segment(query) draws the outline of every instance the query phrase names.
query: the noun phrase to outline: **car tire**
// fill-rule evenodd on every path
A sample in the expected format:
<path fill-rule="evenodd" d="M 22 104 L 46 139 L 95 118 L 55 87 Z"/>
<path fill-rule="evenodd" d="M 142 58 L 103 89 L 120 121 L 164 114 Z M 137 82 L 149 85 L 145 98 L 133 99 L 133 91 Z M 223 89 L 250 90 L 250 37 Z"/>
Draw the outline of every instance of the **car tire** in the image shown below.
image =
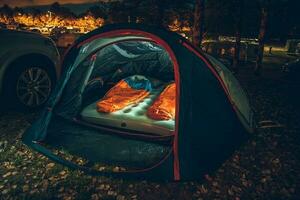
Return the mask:
<path fill-rule="evenodd" d="M 17 61 L 10 67 L 9 71 L 6 75 L 4 85 L 6 85 L 4 92 L 7 102 L 8 107 L 15 108 L 19 110 L 32 111 L 37 110 L 44 106 L 48 99 L 55 85 L 56 79 L 55 71 L 53 66 L 49 63 L 41 59 L 26 58 Z"/>

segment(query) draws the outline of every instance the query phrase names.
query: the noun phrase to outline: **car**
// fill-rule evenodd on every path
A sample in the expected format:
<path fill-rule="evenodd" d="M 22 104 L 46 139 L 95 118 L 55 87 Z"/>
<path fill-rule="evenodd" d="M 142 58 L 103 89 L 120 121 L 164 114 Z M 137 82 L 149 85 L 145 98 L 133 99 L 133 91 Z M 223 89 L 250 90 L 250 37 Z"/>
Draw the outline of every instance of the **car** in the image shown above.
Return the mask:
<path fill-rule="evenodd" d="M 50 32 L 49 28 L 43 27 L 44 28 L 40 28 L 40 32 L 45 35 L 50 35 L 51 30 Z"/>
<path fill-rule="evenodd" d="M 64 27 L 55 27 L 51 30 L 50 35 L 51 39 L 54 39 L 52 40 L 57 41 L 60 36 L 64 33 L 66 33 L 67 29 Z"/>
<path fill-rule="evenodd" d="M 283 66 L 282 64 L 281 70 L 283 73 L 284 77 L 286 80 L 295 82 L 300 83 L 300 58 L 298 58 L 294 60 L 286 63 Z"/>
<path fill-rule="evenodd" d="M 55 44 L 51 39 L 36 33 L 4 29 L 0 29 L 0 89 L 1 101 L 10 102 L 6 104 L 23 109 L 28 109 L 32 110 L 40 108 L 45 104 L 48 99 L 50 94 L 53 89 L 60 74 L 60 56 Z"/>

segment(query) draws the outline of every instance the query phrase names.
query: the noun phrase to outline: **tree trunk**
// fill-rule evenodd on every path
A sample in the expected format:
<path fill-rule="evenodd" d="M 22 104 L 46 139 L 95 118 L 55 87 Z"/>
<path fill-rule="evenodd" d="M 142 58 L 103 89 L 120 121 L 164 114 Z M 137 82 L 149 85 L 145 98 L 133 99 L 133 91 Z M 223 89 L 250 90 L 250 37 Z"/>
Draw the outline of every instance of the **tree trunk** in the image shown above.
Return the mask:
<path fill-rule="evenodd" d="M 202 42 L 204 29 L 205 5 L 205 0 L 196 0 L 196 3 L 194 13 L 194 22 L 192 32 L 193 32 L 192 39 L 194 45 L 200 47 Z"/>
<path fill-rule="evenodd" d="M 244 0 L 237 0 L 239 1 L 235 2 L 237 5 L 237 13 L 236 30 L 235 37 L 236 41 L 235 44 L 235 48 L 233 58 L 233 69 L 237 74 L 239 67 L 238 69 L 240 56 L 241 42 L 242 26 L 243 20 L 244 2 Z"/>
<path fill-rule="evenodd" d="M 157 10 L 156 23 L 154 23 L 158 26 L 162 26 L 163 28 L 164 24 L 164 13 L 166 4 L 165 0 L 156 0 Z"/>
<path fill-rule="evenodd" d="M 257 54 L 256 61 L 256 65 L 254 71 L 256 75 L 259 75 L 261 71 L 263 58 L 264 50 L 265 38 L 267 29 L 268 15 L 268 8 L 269 7 L 265 6 L 261 8 L 261 17 L 260 28 L 259 32 L 258 41 L 259 41 Z"/>

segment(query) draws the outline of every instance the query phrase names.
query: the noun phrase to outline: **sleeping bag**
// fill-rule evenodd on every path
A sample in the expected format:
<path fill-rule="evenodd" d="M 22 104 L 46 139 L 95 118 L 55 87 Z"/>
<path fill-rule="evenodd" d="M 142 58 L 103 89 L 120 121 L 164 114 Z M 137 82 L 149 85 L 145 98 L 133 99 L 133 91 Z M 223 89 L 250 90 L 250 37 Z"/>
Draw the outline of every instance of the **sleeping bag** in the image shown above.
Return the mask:
<path fill-rule="evenodd" d="M 138 75 L 134 75 L 122 80 L 116 84 L 113 88 L 112 87 L 98 103 L 97 101 L 97 111 L 100 112 L 109 113 L 120 110 L 129 105 L 137 103 L 150 94 L 148 93 L 152 90 L 151 83 L 146 77 Z"/>
<path fill-rule="evenodd" d="M 172 84 L 167 85 L 165 89 L 163 91 L 158 97 L 153 104 L 148 110 L 147 113 L 148 117 L 149 117 L 155 120 L 166 120 L 175 119 L 175 115 L 176 95 L 176 84 L 174 83 L 170 83 Z"/>

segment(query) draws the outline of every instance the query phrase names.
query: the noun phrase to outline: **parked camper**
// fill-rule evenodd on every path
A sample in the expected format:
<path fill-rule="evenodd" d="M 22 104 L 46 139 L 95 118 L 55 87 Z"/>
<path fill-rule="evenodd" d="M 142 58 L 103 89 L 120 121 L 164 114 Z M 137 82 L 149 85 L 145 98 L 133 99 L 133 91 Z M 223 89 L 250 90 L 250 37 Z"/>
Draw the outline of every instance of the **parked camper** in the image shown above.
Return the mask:
<path fill-rule="evenodd" d="M 218 57 L 227 59 L 232 60 L 235 50 L 235 42 L 233 41 L 222 41 L 212 40 L 210 41 L 204 41 L 202 49 L 206 52 Z M 241 44 L 240 56 L 240 60 L 245 62 L 254 61 L 256 57 L 257 47 L 258 49 L 258 44 L 254 42 L 246 42 L 242 41 Z"/>
<path fill-rule="evenodd" d="M 289 39 L 291 40 L 287 40 L 286 45 L 287 52 L 290 54 L 300 54 L 300 39 Z"/>

